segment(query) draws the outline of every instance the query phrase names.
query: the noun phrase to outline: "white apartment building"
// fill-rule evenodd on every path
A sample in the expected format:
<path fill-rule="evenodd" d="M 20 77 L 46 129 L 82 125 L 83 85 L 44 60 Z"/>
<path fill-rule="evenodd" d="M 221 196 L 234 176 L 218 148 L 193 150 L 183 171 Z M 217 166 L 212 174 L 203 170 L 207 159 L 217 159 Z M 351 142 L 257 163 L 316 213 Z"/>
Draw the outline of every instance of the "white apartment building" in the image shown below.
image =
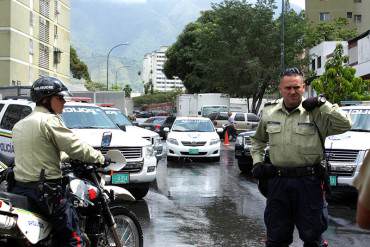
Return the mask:
<path fill-rule="evenodd" d="M 370 30 L 369 30 L 355 38 L 348 41 L 348 43 L 349 65 L 355 68 L 356 70 L 356 76 L 359 76 L 365 79 L 370 79 Z"/>
<path fill-rule="evenodd" d="M 159 50 L 149 53 L 144 56 L 142 72 L 142 79 L 145 84 L 151 81 L 153 84 L 154 91 L 155 90 L 162 92 L 170 91 L 176 89 L 180 89 L 185 90 L 185 89 L 181 80 L 177 78 L 172 79 L 168 79 L 163 72 L 164 62 L 165 64 L 166 58 L 165 53 L 168 48 L 167 46 L 161 46 Z"/>

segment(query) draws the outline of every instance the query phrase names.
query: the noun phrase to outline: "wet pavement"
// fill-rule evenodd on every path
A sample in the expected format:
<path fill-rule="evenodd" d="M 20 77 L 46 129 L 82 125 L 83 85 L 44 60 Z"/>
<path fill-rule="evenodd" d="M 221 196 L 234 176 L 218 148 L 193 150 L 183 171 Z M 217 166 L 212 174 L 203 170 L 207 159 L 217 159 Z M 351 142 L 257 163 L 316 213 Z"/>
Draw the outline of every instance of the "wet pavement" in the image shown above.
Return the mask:
<path fill-rule="evenodd" d="M 258 191 L 253 179 L 239 172 L 232 145 L 223 148 L 220 162 L 186 161 L 167 162 L 163 158 L 158 165 L 157 179 L 145 199 L 130 206 L 139 218 L 143 228 L 145 247 L 153 247 L 174 246 L 178 247 L 199 246 L 244 246 L 255 247 L 264 246 L 265 234 L 265 229 L 263 221 L 263 215 L 265 204 L 265 199 Z M 370 246 L 370 232 L 359 229 L 354 223 L 356 202 L 356 195 L 352 193 L 335 193 L 329 201 L 329 210 L 330 226 L 324 236 L 329 242 L 329 246 L 344 247 L 359 247 Z M 303 246 L 296 231 L 295 233 L 293 247 Z"/>

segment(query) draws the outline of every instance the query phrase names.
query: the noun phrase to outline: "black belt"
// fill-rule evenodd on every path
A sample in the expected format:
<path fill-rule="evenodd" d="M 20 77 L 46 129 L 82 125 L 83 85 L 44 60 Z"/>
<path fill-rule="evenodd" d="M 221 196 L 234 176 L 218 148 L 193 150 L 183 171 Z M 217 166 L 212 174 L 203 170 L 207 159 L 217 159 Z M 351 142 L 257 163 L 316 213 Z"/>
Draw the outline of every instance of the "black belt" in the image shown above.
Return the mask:
<path fill-rule="evenodd" d="M 40 181 L 30 182 L 23 182 L 15 181 L 15 185 L 17 186 L 29 188 L 37 188 L 40 183 Z M 49 183 L 57 185 L 62 185 L 62 179 L 51 179 L 49 180 L 45 180 L 46 183 Z"/>
<path fill-rule="evenodd" d="M 276 175 L 280 177 L 295 177 L 314 176 L 318 176 L 319 174 L 317 167 L 317 165 L 313 165 L 315 166 L 294 167 L 276 167 Z"/>

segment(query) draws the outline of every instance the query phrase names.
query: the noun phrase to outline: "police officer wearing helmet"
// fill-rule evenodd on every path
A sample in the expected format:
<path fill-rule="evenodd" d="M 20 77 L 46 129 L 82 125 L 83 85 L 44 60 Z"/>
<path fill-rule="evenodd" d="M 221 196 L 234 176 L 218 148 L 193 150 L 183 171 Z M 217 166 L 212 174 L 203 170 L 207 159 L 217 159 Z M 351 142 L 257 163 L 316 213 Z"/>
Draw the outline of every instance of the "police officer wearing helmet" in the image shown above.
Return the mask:
<path fill-rule="evenodd" d="M 343 133 L 351 128 L 351 122 L 347 115 L 339 109 L 338 105 L 330 103 L 322 96 L 303 99 L 305 86 L 302 73 L 296 68 L 291 68 L 284 71 L 281 76 L 279 87 L 282 98 L 266 105 L 262 111 L 262 117 L 255 134 L 251 139 L 252 143 L 251 153 L 254 165 L 252 172 L 255 178 L 267 180 L 267 201 L 265 210 L 264 219 L 267 230 L 266 247 L 287 247 L 293 242 L 294 225 L 297 228 L 304 247 L 315 247 L 322 246 L 322 234 L 327 228 L 327 220 L 324 215 L 325 200 L 322 185 L 325 171 L 322 166 L 324 141 L 327 136 Z M 264 151 L 269 142 L 269 156 L 272 164 L 264 163 Z"/>
<path fill-rule="evenodd" d="M 44 178 L 47 183 L 53 186 L 62 185 L 61 181 L 62 175 L 60 165 L 62 151 L 70 157 L 70 158 L 92 163 L 98 163 L 103 164 L 107 162 L 101 152 L 95 150 L 87 144 L 80 141 L 76 135 L 64 125 L 59 115 L 63 110 L 66 96 L 70 96 L 68 90 L 58 78 L 49 77 L 41 77 L 33 83 L 31 90 L 31 95 L 32 101 L 36 102 L 36 106 L 33 112 L 28 116 L 17 123 L 13 129 L 13 139 L 15 155 L 15 165 L 14 169 L 15 183 L 10 192 L 27 196 L 30 200 L 32 205 L 36 205 L 36 209 L 48 217 L 53 225 L 60 246 L 86 246 L 78 225 L 78 218 L 75 210 L 71 203 L 66 197 L 64 188 L 62 188 L 62 192 L 55 196 L 45 199 L 39 189 L 39 180 Z"/>

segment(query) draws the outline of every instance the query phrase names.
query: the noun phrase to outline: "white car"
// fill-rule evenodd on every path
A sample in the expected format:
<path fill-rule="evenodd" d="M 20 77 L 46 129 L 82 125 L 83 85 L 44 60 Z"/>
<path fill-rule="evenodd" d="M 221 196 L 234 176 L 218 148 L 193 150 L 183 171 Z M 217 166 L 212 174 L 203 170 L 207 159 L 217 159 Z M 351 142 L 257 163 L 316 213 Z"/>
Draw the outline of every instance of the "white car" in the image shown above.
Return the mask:
<path fill-rule="evenodd" d="M 220 138 L 209 118 L 197 117 L 177 117 L 167 137 L 166 144 L 167 142 L 167 159 L 170 159 L 184 157 L 200 157 L 209 158 L 216 161 L 220 161 Z M 165 127 L 165 131 L 169 131 L 169 129 Z M 221 129 L 217 131 L 223 131 Z"/>
<path fill-rule="evenodd" d="M 361 165 L 366 154 L 370 148 L 370 105 L 354 105 L 342 107 L 340 108 L 349 115 L 352 121 L 352 126 L 351 130 L 339 135 L 330 136 L 326 138 L 325 145 L 326 156 L 331 166 L 329 172 L 331 185 L 333 189 L 344 190 L 350 189 L 350 190 L 354 189 L 353 184 L 354 178 L 358 175 Z"/>
<path fill-rule="evenodd" d="M 151 142 L 143 139 L 134 134 L 130 134 L 123 131 L 117 127 L 104 112 L 101 108 L 96 105 L 76 102 L 66 102 L 63 112 L 62 118 L 66 126 L 70 129 L 83 141 L 105 153 L 110 149 L 116 149 L 120 150 L 127 160 L 127 165 L 119 172 L 115 173 L 112 177 L 120 177 L 121 179 L 116 181 L 107 177 L 109 183 L 127 188 L 134 195 L 136 199 L 140 199 L 147 194 L 151 183 L 156 180 L 156 160 Z M 16 122 L 30 114 L 35 107 L 35 103 L 28 100 L 21 99 L 15 100 L 0 100 L 0 153 L 8 157 L 14 157 L 14 149 L 11 137 L 13 127 Z M 104 132 L 108 132 L 112 133 L 112 139 L 109 147 L 101 148 L 101 140 Z"/>
<path fill-rule="evenodd" d="M 117 124 L 119 128 L 126 132 L 130 134 L 130 133 L 136 135 L 149 141 L 152 143 L 157 161 L 162 158 L 163 154 L 163 146 L 161 140 L 161 138 L 158 133 L 142 128 L 133 125 L 126 115 L 123 114 L 118 108 L 106 107 L 101 107 L 113 122 Z"/>

